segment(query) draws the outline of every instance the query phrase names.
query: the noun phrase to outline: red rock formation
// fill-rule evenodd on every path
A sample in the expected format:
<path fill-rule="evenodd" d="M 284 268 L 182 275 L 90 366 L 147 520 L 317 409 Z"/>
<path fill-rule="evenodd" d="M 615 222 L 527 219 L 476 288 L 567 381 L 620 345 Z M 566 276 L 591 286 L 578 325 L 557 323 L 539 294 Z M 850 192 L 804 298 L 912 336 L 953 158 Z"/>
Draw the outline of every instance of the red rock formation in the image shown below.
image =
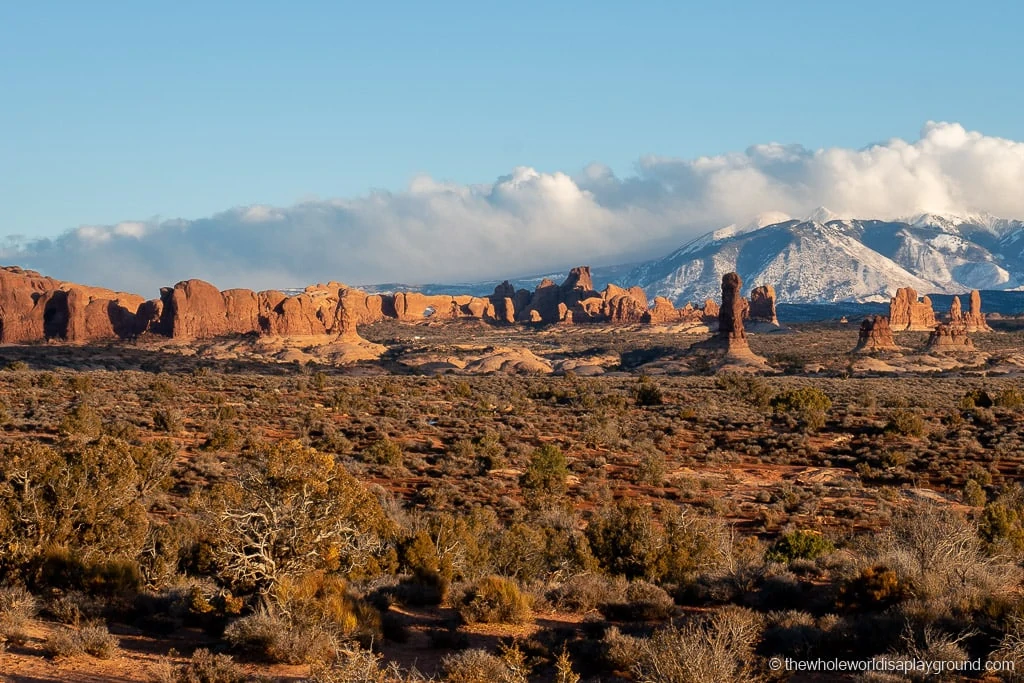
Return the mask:
<path fill-rule="evenodd" d="M 960 300 L 958 296 L 954 296 L 952 299 L 949 314 L 949 323 L 952 325 L 963 325 L 963 318 L 961 304 Z"/>
<path fill-rule="evenodd" d="M 20 343 L 54 339 L 73 341 L 88 341 L 94 339 L 115 339 L 119 337 L 130 337 L 137 333 L 136 313 L 144 300 L 136 295 L 64 282 L 16 267 L 0 268 L 0 343 Z"/>
<path fill-rule="evenodd" d="M 713 299 L 706 299 L 703 308 L 703 318 L 718 318 L 720 310 L 718 305 Z"/>
<path fill-rule="evenodd" d="M 898 288 L 896 295 L 890 302 L 889 326 L 895 332 L 912 330 L 919 331 L 932 330 L 937 323 L 931 300 L 926 295 L 919 302 L 917 292 L 912 288 Z"/>
<path fill-rule="evenodd" d="M 974 351 L 973 343 L 967 334 L 966 328 L 962 325 L 944 324 L 937 324 L 935 328 L 930 335 L 926 347 L 926 351 Z"/>
<path fill-rule="evenodd" d="M 749 303 L 749 319 L 753 321 L 761 322 L 778 325 L 776 309 L 776 294 L 773 286 L 769 285 L 764 285 L 754 288 L 751 292 Z"/>
<path fill-rule="evenodd" d="M 963 322 L 967 332 L 978 332 L 991 331 L 984 314 L 981 310 L 981 299 L 979 290 L 972 290 L 970 293 L 970 307 L 968 312 L 963 315 Z"/>
<path fill-rule="evenodd" d="M 724 274 L 722 281 L 722 303 L 718 314 L 719 325 L 717 334 L 709 340 L 693 344 L 688 351 L 692 354 L 710 354 L 718 358 L 724 366 L 751 369 L 767 369 L 767 363 L 764 358 L 753 353 L 749 346 L 743 323 L 743 315 L 745 300 L 740 296 L 741 278 L 736 272 Z"/>
<path fill-rule="evenodd" d="M 708 299 L 702 311 L 689 304 L 678 310 L 667 299 L 657 298 L 651 310 L 641 287 L 626 289 L 609 284 L 602 293 L 594 291 L 589 266 L 574 268 L 561 286 L 545 278 L 533 293 L 515 289 L 505 281 L 488 297 L 437 295 L 430 296 L 415 292 L 399 292 L 393 295 L 370 295 L 337 282 L 312 285 L 293 297 L 274 290 L 256 292 L 246 289 L 219 290 L 209 283 L 194 278 L 161 290 L 161 298 L 147 301 L 135 295 L 67 283 L 16 268 L 0 269 L 0 342 L 27 342 L 52 338 L 80 341 L 107 338 L 126 338 L 145 333 L 187 340 L 237 334 L 300 336 L 337 335 L 351 337 L 354 325 L 371 323 L 387 318 L 413 322 L 465 318 L 510 323 L 518 320 L 545 323 L 611 322 L 617 324 L 699 322 L 719 315 L 718 305 Z"/>
<path fill-rule="evenodd" d="M 889 351 L 899 349 L 895 342 L 888 318 L 884 316 L 876 315 L 864 319 L 860 327 L 859 338 L 854 351 L 858 352 Z"/>
<path fill-rule="evenodd" d="M 534 322 L 552 323 L 560 320 L 558 309 L 558 305 L 561 301 L 562 289 L 550 279 L 544 278 L 538 285 L 528 302 L 522 309 L 516 308 L 522 312 L 518 319 Z"/>
<path fill-rule="evenodd" d="M 637 287 L 627 290 L 612 284 L 608 284 L 600 297 L 600 307 L 599 314 L 612 323 L 638 323 L 643 321 L 647 310 L 647 300 L 643 290 Z"/>
<path fill-rule="evenodd" d="M 743 312 L 745 300 L 740 296 L 739 291 L 742 281 L 737 273 L 732 272 L 722 276 L 722 303 L 719 313 L 719 329 L 717 335 L 718 340 L 729 349 L 739 349 L 747 347 L 747 341 L 743 323 Z"/>

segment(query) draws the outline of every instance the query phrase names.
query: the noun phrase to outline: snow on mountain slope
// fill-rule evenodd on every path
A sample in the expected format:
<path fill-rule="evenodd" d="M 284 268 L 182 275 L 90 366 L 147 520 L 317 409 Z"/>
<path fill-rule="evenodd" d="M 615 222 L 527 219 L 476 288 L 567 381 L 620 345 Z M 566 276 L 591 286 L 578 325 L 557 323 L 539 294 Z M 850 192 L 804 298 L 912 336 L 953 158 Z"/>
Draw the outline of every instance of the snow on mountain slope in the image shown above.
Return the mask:
<path fill-rule="evenodd" d="M 744 278 L 744 292 L 757 285 L 773 284 L 781 301 L 797 303 L 829 301 L 880 301 L 888 298 L 900 287 L 911 286 L 920 292 L 959 293 L 971 289 L 1006 289 L 1020 285 L 1024 254 L 1024 223 L 986 217 L 917 216 L 912 221 L 838 220 L 824 208 L 811 215 L 826 220 L 789 220 L 764 226 L 729 227 L 704 235 L 662 259 L 641 264 L 620 280 L 620 284 L 642 286 L 650 296 L 665 296 L 678 304 L 719 296 L 721 275 L 734 270 Z M 1010 254 L 1004 254 L 1000 246 L 1005 245 Z"/>

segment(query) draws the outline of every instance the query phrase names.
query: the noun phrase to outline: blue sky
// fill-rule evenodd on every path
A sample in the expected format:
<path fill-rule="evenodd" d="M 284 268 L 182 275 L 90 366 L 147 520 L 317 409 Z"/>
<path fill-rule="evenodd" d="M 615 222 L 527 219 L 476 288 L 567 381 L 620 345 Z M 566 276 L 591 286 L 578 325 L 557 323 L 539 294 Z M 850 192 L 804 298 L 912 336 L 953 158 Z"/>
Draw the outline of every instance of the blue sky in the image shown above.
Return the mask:
<path fill-rule="evenodd" d="M 608 165 L 621 177 L 634 173 L 638 158 L 650 154 L 685 159 L 734 151 L 770 141 L 855 149 L 894 137 L 915 140 L 926 120 L 956 121 L 987 136 L 1024 140 L 1019 31 L 1024 19 L 1020 3 L 878 2 L 584 3 L 131 2 L 38 2 L 0 5 L 0 235 L 54 236 L 76 226 L 173 217 L 198 218 L 250 203 L 286 206 L 304 199 L 362 196 L 375 187 L 401 191 L 417 173 L 460 184 L 491 183 L 517 166 L 575 173 L 594 160 Z"/>

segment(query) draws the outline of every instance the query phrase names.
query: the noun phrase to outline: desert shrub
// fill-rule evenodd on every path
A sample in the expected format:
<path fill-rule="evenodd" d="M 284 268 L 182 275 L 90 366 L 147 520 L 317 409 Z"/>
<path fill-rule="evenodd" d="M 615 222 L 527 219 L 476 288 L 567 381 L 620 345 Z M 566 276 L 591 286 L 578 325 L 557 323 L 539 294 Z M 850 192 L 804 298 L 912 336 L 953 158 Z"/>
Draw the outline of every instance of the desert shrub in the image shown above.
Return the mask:
<path fill-rule="evenodd" d="M 528 622 L 532 616 L 528 597 L 522 593 L 515 582 L 506 578 L 495 576 L 487 576 L 474 583 L 466 592 L 460 601 L 458 609 L 460 615 L 466 623 L 501 623 L 518 624 Z"/>
<path fill-rule="evenodd" d="M 401 447 L 389 438 L 383 438 L 376 441 L 367 448 L 363 453 L 363 459 L 369 463 L 378 464 L 396 467 L 401 465 L 403 461 L 403 452 Z"/>
<path fill-rule="evenodd" d="M 82 654 L 87 654 L 100 659 L 109 659 L 115 654 L 118 648 L 118 639 L 110 634 L 106 626 L 98 622 L 90 622 L 78 629 L 62 627 L 53 632 L 45 644 L 45 650 L 51 657 L 71 657 Z"/>
<path fill-rule="evenodd" d="M 719 373 L 716 377 L 716 387 L 737 399 L 742 400 L 760 409 L 769 408 L 774 393 L 770 385 L 763 378 L 737 373 Z"/>
<path fill-rule="evenodd" d="M 304 446 L 298 440 L 270 445 L 257 444 L 247 450 L 240 459 L 237 478 L 215 487 L 204 504 L 205 534 L 212 540 L 212 550 L 226 578 L 235 586 L 267 592 L 283 578 L 320 570 L 377 574 L 393 530 L 376 498 L 329 455 Z"/>
<path fill-rule="evenodd" d="M 637 469 L 637 482 L 648 484 L 652 486 L 660 486 L 664 484 L 667 471 L 667 467 L 664 455 L 660 450 L 655 449 L 651 449 L 643 455 Z"/>
<path fill-rule="evenodd" d="M 760 639 L 763 628 L 763 621 L 760 616 L 749 610 L 728 606 L 717 611 L 707 618 L 693 620 L 680 627 L 669 627 L 658 631 L 649 638 L 637 639 L 631 670 L 634 679 L 643 683 L 711 683 L 721 681 L 752 680 L 756 678 L 754 648 Z"/>
<path fill-rule="evenodd" d="M 987 658 L 991 661 L 999 661 L 1012 662 L 1012 671 L 1003 672 L 1003 680 L 1018 682 L 1024 680 L 1024 619 L 1018 616 L 1011 619 L 996 648 Z"/>
<path fill-rule="evenodd" d="M 979 532 L 984 540 L 992 546 L 1007 544 L 1016 551 L 1024 550 L 1024 522 L 1016 505 L 1010 500 L 1000 498 L 985 505 L 979 520 Z"/>
<path fill-rule="evenodd" d="M 622 578 L 617 579 L 599 574 L 589 573 L 574 575 L 550 591 L 547 597 L 561 609 L 575 613 L 584 613 L 594 610 L 603 605 L 624 602 L 627 584 Z"/>
<path fill-rule="evenodd" d="M 393 662 L 390 666 L 382 666 L 382 655 L 366 649 L 355 647 L 344 647 L 339 649 L 332 662 L 320 663 L 311 667 L 310 683 L 392 683 L 411 680 L 420 680 L 415 675 L 411 676 L 404 675 Z"/>
<path fill-rule="evenodd" d="M 827 414 L 832 405 L 831 399 L 821 390 L 813 387 L 801 387 L 803 388 L 785 390 L 772 398 L 770 404 L 775 412 L 792 418 L 805 429 L 814 431 L 824 426 Z"/>
<path fill-rule="evenodd" d="M 211 429 L 207 438 L 201 447 L 203 450 L 216 451 L 228 451 L 234 449 L 237 445 L 239 441 L 239 435 L 237 431 L 230 426 L 224 425 L 215 425 Z"/>
<path fill-rule="evenodd" d="M 244 683 L 250 679 L 243 668 L 234 662 L 231 656 L 224 654 L 215 654 L 204 648 L 198 648 L 192 655 L 189 661 L 180 665 L 167 664 L 159 669 L 157 679 L 158 683 Z"/>
<path fill-rule="evenodd" d="M 796 559 L 814 560 L 835 550 L 834 544 L 819 532 L 807 530 L 798 530 L 783 535 L 770 546 L 766 553 L 766 560 L 775 562 L 786 563 Z"/>
<path fill-rule="evenodd" d="M 1012 410 L 1016 410 L 1024 407 L 1024 392 L 1012 387 L 1002 390 L 996 397 L 994 403 L 998 407 Z"/>
<path fill-rule="evenodd" d="M 917 629 L 908 625 L 901 638 L 902 645 L 895 656 L 906 661 L 963 662 L 969 658 L 965 645 L 974 632 L 969 632 L 955 635 L 930 625 Z M 920 681 L 930 680 L 931 676 L 919 672 L 911 675 L 911 680 Z"/>
<path fill-rule="evenodd" d="M 696 575 L 721 576 L 743 570 L 735 555 L 735 533 L 728 525 L 718 519 L 701 516 L 686 507 L 679 507 L 665 514 L 663 518 L 664 536 L 663 553 L 665 557 L 663 578 L 681 584 L 691 581 Z"/>
<path fill-rule="evenodd" d="M 417 605 L 440 604 L 446 596 L 448 591 L 450 576 L 444 576 L 441 572 L 441 563 L 434 543 L 425 531 L 420 530 L 401 545 L 400 554 L 402 563 L 412 575 L 412 580 L 403 583 L 401 597 L 406 604 Z"/>
<path fill-rule="evenodd" d="M 155 430 L 165 432 L 169 434 L 176 434 L 182 431 L 183 427 L 183 422 L 180 414 L 177 410 L 170 408 L 161 408 L 153 412 L 153 425 Z"/>
<path fill-rule="evenodd" d="M 299 577 L 284 576 L 266 597 L 265 604 L 255 613 L 232 622 L 225 631 L 225 637 L 235 648 L 270 662 L 309 663 L 328 661 L 338 644 L 356 638 L 367 644 L 381 638 L 381 616 L 375 608 L 350 593 L 346 583 L 340 576 L 313 572 Z"/>
<path fill-rule="evenodd" d="M 555 661 L 555 683 L 579 683 L 581 679 L 579 675 L 573 670 L 571 657 L 564 646 Z"/>
<path fill-rule="evenodd" d="M 644 407 L 662 405 L 664 401 L 661 388 L 647 375 L 641 375 L 634 391 L 634 397 L 637 405 Z"/>
<path fill-rule="evenodd" d="M 610 601 L 601 605 L 601 612 L 609 619 L 624 621 L 633 621 L 660 620 L 668 618 L 672 614 L 675 604 L 672 598 L 661 588 L 642 579 L 629 583 L 622 601 Z"/>
<path fill-rule="evenodd" d="M 140 469 L 141 449 L 106 436 L 88 444 L 67 444 L 59 449 L 32 442 L 18 442 L 0 447 L 0 573 L 27 573 L 49 548 L 63 548 L 86 563 L 101 559 L 134 558 L 143 544 L 149 524 L 143 502 L 143 477 Z"/>
<path fill-rule="evenodd" d="M 994 404 L 993 398 L 987 391 L 980 389 L 975 389 L 964 394 L 959 403 L 960 408 L 966 410 L 977 408 L 991 408 Z"/>
<path fill-rule="evenodd" d="M 873 552 L 876 558 L 896 572 L 900 585 L 905 586 L 910 596 L 930 603 L 936 610 L 969 610 L 978 606 L 981 601 L 1007 595 L 1015 586 L 1021 575 L 1019 568 L 1002 558 L 989 556 L 985 553 L 978 527 L 972 522 L 956 512 L 934 506 L 918 506 L 912 511 L 902 511 L 895 515 L 889 528 L 875 538 L 878 546 Z"/>
<path fill-rule="evenodd" d="M 908 410 L 900 409 L 893 412 L 890 416 L 888 423 L 886 427 L 886 431 L 897 434 L 907 436 L 920 437 L 924 435 L 925 431 L 925 423 L 922 417 L 918 413 Z"/>
<path fill-rule="evenodd" d="M 321 572 L 312 572 L 299 577 L 285 576 L 276 584 L 269 596 L 274 606 L 288 617 L 289 623 L 300 627 L 313 627 L 327 631 L 340 639 L 357 638 L 368 641 L 379 640 L 381 628 L 381 614 L 363 599 L 357 597 L 350 592 L 346 581 L 340 575 Z"/>
<path fill-rule="evenodd" d="M 986 494 L 980 483 L 971 477 L 965 484 L 963 490 L 963 499 L 965 503 L 973 507 L 983 507 L 986 502 Z"/>
<path fill-rule="evenodd" d="M 593 554 L 606 571 L 632 578 L 657 578 L 662 572 L 662 535 L 656 524 L 651 508 L 634 502 L 626 501 L 599 511 L 588 525 L 586 532 Z"/>
<path fill-rule="evenodd" d="M 24 588 L 19 586 L 0 587 L 0 649 L 4 643 L 9 642 L 20 645 L 28 641 L 27 629 L 40 609 L 37 599 L 28 591 Z"/>
<path fill-rule="evenodd" d="M 564 495 L 567 489 L 568 468 L 566 458 L 561 449 L 552 444 L 545 444 L 531 454 L 530 461 L 520 480 L 520 486 L 524 495 L 530 500 L 537 502 Z"/>
<path fill-rule="evenodd" d="M 441 665 L 445 683 L 525 683 L 526 678 L 517 676 L 501 658 L 480 649 L 469 649 L 461 652 L 447 655 L 442 659 Z"/>
<path fill-rule="evenodd" d="M 292 624 L 285 618 L 267 611 L 261 611 L 231 622 L 224 631 L 224 639 L 235 649 L 255 658 L 269 662 L 281 662 L 295 664 L 327 661 L 335 650 L 336 642 L 328 632 L 314 627 L 308 627 Z"/>
<path fill-rule="evenodd" d="M 896 572 L 883 565 L 874 565 L 862 569 L 857 575 L 847 580 L 840 586 L 837 604 L 840 608 L 852 611 L 858 610 L 881 611 L 904 600 L 907 596 L 906 587 L 902 585 Z"/>
<path fill-rule="evenodd" d="M 102 431 L 102 420 L 98 413 L 86 401 L 77 401 L 61 422 L 59 428 L 59 433 L 65 438 L 88 441 L 99 437 Z"/>

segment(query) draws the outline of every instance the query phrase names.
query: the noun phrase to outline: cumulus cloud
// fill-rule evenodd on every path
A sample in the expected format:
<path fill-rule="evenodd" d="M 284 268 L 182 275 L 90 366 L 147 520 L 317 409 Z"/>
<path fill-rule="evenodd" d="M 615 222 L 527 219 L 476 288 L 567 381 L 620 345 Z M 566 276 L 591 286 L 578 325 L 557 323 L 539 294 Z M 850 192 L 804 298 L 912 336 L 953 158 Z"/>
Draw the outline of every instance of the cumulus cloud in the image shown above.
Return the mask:
<path fill-rule="evenodd" d="M 960 124 L 928 122 L 915 142 L 896 139 L 857 150 L 840 148 L 808 149 L 799 145 L 761 144 L 742 152 L 692 159 L 641 157 L 632 175 L 620 179 L 607 166 L 592 164 L 576 174 L 544 173 L 523 166 L 489 184 L 459 185 L 420 175 L 400 192 L 375 192 L 356 198 L 304 202 L 288 207 L 248 205 L 196 220 L 128 221 L 108 226 L 82 226 L 53 239 L 8 242 L 0 251 L 3 261 L 39 269 L 56 277 L 146 293 L 189 276 L 207 279 L 222 287 L 289 287 L 332 278 L 354 283 L 403 282 L 453 282 L 516 276 L 564 268 L 574 264 L 623 262 L 658 255 L 709 230 L 774 211 L 802 218 L 823 205 L 840 216 L 889 219 L 921 213 L 964 214 L 987 213 L 1008 218 L 1024 218 L 1024 143 L 968 132 Z"/>

